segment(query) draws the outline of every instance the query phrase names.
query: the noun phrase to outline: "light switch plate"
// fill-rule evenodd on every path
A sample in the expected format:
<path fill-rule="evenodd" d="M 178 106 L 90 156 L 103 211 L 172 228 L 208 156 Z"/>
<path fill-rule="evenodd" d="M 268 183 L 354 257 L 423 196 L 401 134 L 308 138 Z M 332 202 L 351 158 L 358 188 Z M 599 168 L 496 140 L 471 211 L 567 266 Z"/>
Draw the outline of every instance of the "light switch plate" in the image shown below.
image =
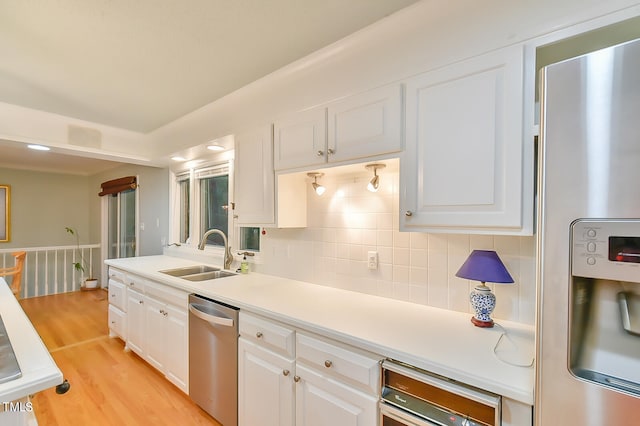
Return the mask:
<path fill-rule="evenodd" d="M 373 270 L 377 269 L 378 265 L 378 252 L 376 251 L 368 251 L 367 259 L 368 269 L 373 269 Z"/>

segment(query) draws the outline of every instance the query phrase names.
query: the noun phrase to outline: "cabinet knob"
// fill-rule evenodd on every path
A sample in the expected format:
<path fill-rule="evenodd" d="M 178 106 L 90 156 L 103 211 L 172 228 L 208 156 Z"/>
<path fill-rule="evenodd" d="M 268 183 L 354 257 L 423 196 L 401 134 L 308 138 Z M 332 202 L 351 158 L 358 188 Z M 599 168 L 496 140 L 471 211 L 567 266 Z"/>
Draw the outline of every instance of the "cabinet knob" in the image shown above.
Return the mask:
<path fill-rule="evenodd" d="M 332 361 L 330 360 L 325 360 L 324 364 L 326 368 L 330 368 L 332 365 Z"/>
<path fill-rule="evenodd" d="M 294 382 L 298 383 L 301 379 L 300 376 L 295 375 L 294 378 Z"/>
<path fill-rule="evenodd" d="M 334 154 L 335 150 L 334 152 L 334 149 L 329 148 L 327 151 L 328 154 L 330 155 Z"/>
<path fill-rule="evenodd" d="M 117 297 L 116 296 L 115 294 L 111 294 L 112 299 L 113 297 Z"/>
<path fill-rule="evenodd" d="M 413 212 L 409 211 L 406 211 L 405 214 L 405 216 L 410 217 L 413 215 Z"/>
<path fill-rule="evenodd" d="M 318 150 L 317 152 L 317 156 L 323 156 L 324 154 L 325 153 L 321 150 Z"/>
<path fill-rule="evenodd" d="M 111 324 L 115 324 L 116 322 L 115 321 L 111 321 Z"/>
<path fill-rule="evenodd" d="M 284 371 L 283 369 L 283 374 L 284 376 L 288 376 L 290 373 L 290 371 L 285 369 Z"/>
<path fill-rule="evenodd" d="M 263 333 L 259 331 L 259 332 L 256 333 L 256 338 L 260 339 L 261 338 L 263 337 Z"/>
<path fill-rule="evenodd" d="M 143 304 L 143 300 L 139 300 L 138 302 L 139 304 Z"/>
<path fill-rule="evenodd" d="M 136 284 L 134 282 L 130 282 L 130 286 L 134 286 Z"/>

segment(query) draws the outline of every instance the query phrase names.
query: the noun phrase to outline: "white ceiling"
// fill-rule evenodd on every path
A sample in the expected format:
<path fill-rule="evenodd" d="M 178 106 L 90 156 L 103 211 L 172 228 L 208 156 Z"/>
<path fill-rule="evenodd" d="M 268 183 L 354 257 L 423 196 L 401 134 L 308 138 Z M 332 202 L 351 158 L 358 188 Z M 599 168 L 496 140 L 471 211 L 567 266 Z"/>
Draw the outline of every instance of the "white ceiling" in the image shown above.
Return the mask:
<path fill-rule="evenodd" d="M 145 133 L 168 123 L 316 50 L 342 38 L 417 0 L 81 0 L 9 0 L 0 2 L 0 101 Z"/>
<path fill-rule="evenodd" d="M 57 0 L 8 0 L 0 2 L 0 102 L 17 105 L 144 133 L 151 131 L 199 108 L 247 84 L 344 37 L 419 0 Z M 114 162 L 49 153 L 33 152 L 22 145 L 0 140 L 0 166 L 88 175 L 117 166 Z"/>

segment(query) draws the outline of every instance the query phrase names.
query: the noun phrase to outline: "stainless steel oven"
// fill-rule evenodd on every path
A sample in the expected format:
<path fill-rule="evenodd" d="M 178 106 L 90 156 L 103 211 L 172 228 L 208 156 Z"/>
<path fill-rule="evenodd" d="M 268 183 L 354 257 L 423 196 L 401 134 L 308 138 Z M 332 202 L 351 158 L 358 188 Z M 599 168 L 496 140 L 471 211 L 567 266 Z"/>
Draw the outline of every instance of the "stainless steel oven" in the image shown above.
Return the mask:
<path fill-rule="evenodd" d="M 380 426 L 425 426 L 429 425 L 446 426 L 496 426 L 501 424 L 501 397 L 497 395 L 442 377 L 396 361 L 386 360 L 382 364 L 382 394 L 380 404 Z"/>

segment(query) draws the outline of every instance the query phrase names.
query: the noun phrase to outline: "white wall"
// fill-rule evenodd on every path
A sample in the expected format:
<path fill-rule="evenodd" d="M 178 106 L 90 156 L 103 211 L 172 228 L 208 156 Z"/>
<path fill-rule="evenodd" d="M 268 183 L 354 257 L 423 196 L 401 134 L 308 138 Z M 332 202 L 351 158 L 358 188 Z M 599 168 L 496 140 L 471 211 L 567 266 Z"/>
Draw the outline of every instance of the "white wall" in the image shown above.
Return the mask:
<path fill-rule="evenodd" d="M 91 243 L 89 232 L 90 224 L 90 218 L 88 210 L 90 195 L 89 179 L 84 176 L 0 168 L 0 184 L 7 184 L 11 186 L 11 242 L 0 244 L 1 249 L 63 245 L 75 245 L 75 240 L 66 233 L 65 227 L 73 227 L 79 232 L 81 239 L 80 244 L 86 244 Z"/>
<path fill-rule="evenodd" d="M 365 173 L 356 176 L 323 178 L 322 183 L 328 191 L 320 198 L 308 187 L 308 227 L 304 229 L 267 229 L 262 241 L 261 255 L 264 263 L 251 266 L 256 271 L 330 286 L 452 310 L 472 313 L 467 296 L 476 283 L 456 278 L 455 274 L 472 249 L 492 249 L 497 251 L 515 281 L 513 285 L 488 284 L 495 290 L 498 302 L 494 314 L 495 318 L 533 325 L 535 316 L 535 238 L 456 234 L 403 233 L 398 231 L 398 173 L 381 171 L 382 184 L 377 194 L 366 191 L 366 185 L 371 176 Z M 369 250 L 379 252 L 379 269 L 374 271 L 367 269 L 366 257 Z"/>

